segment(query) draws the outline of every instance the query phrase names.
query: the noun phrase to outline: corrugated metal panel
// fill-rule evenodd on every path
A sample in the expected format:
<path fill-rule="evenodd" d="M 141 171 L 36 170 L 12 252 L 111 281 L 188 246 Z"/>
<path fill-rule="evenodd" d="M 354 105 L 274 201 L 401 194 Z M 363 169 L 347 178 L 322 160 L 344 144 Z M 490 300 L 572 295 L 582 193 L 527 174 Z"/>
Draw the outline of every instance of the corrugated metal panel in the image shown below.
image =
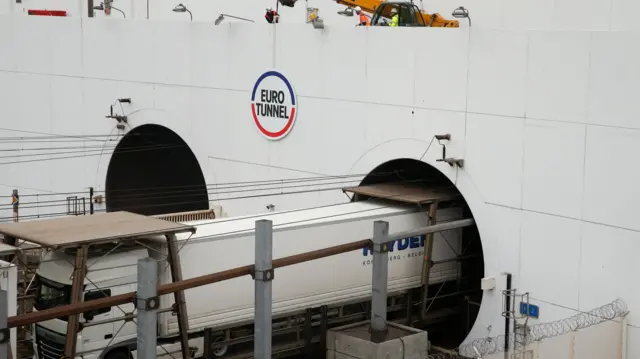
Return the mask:
<path fill-rule="evenodd" d="M 195 232 L 195 227 L 122 211 L 84 216 L 65 217 L 38 221 L 31 221 L 0 224 L 0 234 L 26 240 L 50 248 L 75 247 L 81 244 L 94 244 L 126 239 L 130 239 L 145 236 L 172 233 Z"/>
<path fill-rule="evenodd" d="M 453 200 L 460 197 L 458 191 L 452 186 L 432 188 L 418 185 L 403 183 L 382 183 L 372 185 L 344 188 L 343 192 L 350 192 L 358 195 L 384 199 L 407 203 L 418 204 L 424 204 Z"/>
<path fill-rule="evenodd" d="M 210 208 L 210 210 L 195 211 L 175 213 L 170 214 L 158 215 L 152 217 L 164 220 L 173 222 L 182 223 L 191 221 L 208 220 L 215 219 L 216 217 L 214 210 Z"/>

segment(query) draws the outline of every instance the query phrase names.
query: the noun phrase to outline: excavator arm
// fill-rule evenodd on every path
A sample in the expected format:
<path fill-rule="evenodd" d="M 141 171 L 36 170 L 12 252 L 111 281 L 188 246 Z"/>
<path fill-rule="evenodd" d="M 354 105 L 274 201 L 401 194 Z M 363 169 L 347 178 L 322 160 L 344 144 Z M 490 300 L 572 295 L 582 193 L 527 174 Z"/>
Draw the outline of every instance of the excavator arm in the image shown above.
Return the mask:
<path fill-rule="evenodd" d="M 389 9 L 396 6 L 407 6 L 409 5 L 415 8 L 415 15 L 419 19 L 413 19 L 414 26 L 439 27 L 451 27 L 455 28 L 459 27 L 459 22 L 456 20 L 449 20 L 436 13 L 430 14 L 422 11 L 416 6 L 407 1 L 403 2 L 396 1 L 376 0 L 334 0 L 337 4 L 345 5 L 351 8 L 354 8 L 358 6 L 365 12 L 372 14 L 372 17 L 389 16 Z"/>

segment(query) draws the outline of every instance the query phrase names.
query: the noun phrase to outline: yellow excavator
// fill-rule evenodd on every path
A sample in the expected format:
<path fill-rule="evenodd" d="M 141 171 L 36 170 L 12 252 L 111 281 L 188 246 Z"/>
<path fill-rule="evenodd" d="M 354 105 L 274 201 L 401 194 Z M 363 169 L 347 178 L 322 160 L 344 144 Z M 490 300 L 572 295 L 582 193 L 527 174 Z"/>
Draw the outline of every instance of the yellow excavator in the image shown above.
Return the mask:
<path fill-rule="evenodd" d="M 334 0 L 337 4 L 347 5 L 346 11 L 340 11 L 339 14 L 349 16 L 353 16 L 353 9 L 358 7 L 365 12 L 371 14 L 371 26 L 387 26 L 392 16 L 391 13 L 392 9 L 396 10 L 399 17 L 399 26 L 422 27 L 447 27 L 458 28 L 460 23 L 456 20 L 449 20 L 436 13 L 430 14 L 422 11 L 411 1 L 360 0 Z M 464 7 L 460 7 L 453 12 L 453 16 L 461 18 L 468 18 L 468 12 Z"/>

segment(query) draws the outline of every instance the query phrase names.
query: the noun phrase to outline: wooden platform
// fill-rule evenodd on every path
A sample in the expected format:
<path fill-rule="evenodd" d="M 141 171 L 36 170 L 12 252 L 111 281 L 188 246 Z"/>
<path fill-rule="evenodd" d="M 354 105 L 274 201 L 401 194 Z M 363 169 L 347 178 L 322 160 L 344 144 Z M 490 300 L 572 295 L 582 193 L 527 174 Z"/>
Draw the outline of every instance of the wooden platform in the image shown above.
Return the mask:
<path fill-rule="evenodd" d="M 407 203 L 418 204 L 428 204 L 436 202 L 450 201 L 458 198 L 462 195 L 452 186 L 430 188 L 416 184 L 398 183 L 382 183 L 378 184 L 364 186 L 343 188 L 343 192 L 350 192 L 358 196 L 364 196 L 384 199 Z"/>

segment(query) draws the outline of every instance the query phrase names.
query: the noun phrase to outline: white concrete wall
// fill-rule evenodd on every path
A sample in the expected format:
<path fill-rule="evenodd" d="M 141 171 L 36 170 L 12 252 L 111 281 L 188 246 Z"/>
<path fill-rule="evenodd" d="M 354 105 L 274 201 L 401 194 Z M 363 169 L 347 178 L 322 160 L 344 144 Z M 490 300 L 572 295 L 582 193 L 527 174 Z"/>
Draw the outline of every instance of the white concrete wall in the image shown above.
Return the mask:
<path fill-rule="evenodd" d="M 182 3 L 192 12 L 194 22 L 212 22 L 221 14 L 228 14 L 252 20 L 259 24 L 266 24 L 264 17 L 266 8 L 276 8 L 276 0 L 148 0 L 114 0 L 112 5 L 124 12 L 127 19 L 145 19 L 190 21 L 189 13 L 178 13 L 171 11 L 178 3 Z M 292 8 L 279 6 L 280 24 L 302 23 L 306 21 L 306 6 L 320 8 L 319 15 L 328 23 L 344 25 L 357 25 L 357 17 L 345 17 L 336 13 L 345 8 L 331 0 L 301 0 Z M 69 17 L 87 17 L 87 0 L 24 0 L 19 4 L 12 0 L 0 0 L 0 14 L 7 13 L 26 15 L 28 9 L 66 10 Z M 96 10 L 94 14 L 96 18 L 104 18 L 118 20 L 123 18 L 122 14 L 114 10 L 110 15 L 106 15 L 101 11 Z M 228 18 L 224 22 L 245 22 L 242 20 Z M 459 5 L 446 9 L 447 16 Z M 94 5 L 99 5 L 102 0 L 94 0 Z"/>
<path fill-rule="evenodd" d="M 476 27 L 491 28 L 550 30 L 612 30 L 635 31 L 640 29 L 640 23 L 637 19 L 637 13 L 640 9 L 640 2 L 633 0 L 485 0 L 481 1 L 461 0 L 416 0 L 415 3 L 427 12 L 437 12 L 448 18 L 452 18 L 451 14 L 454 9 L 462 5 L 469 9 L 472 19 L 472 25 Z M 259 23 L 267 23 L 264 19 L 264 10 L 268 7 L 275 8 L 276 0 L 114 0 L 113 5 L 123 10 L 128 18 L 145 19 L 172 19 L 189 21 L 188 14 L 172 12 L 173 7 L 181 2 L 192 10 L 194 21 L 213 21 L 222 12 L 251 19 Z M 67 10 L 72 17 L 86 17 L 87 0 L 24 0 L 19 4 L 14 0 L 0 0 L 0 14 L 5 13 L 26 14 L 27 9 L 56 9 Z M 320 8 L 320 15 L 329 24 L 349 25 L 357 22 L 356 17 L 345 18 L 336 14 L 345 7 L 338 5 L 332 0 L 308 0 L 308 6 Z M 301 23 L 305 18 L 305 0 L 299 0 L 294 9 L 281 7 L 282 23 Z M 123 15 L 114 11 L 108 18 L 119 19 Z M 463 18 L 460 25 L 467 28 L 468 24 Z M 105 17 L 101 12 L 95 17 Z M 101 0 L 94 0 L 95 4 L 99 4 Z"/>
<path fill-rule="evenodd" d="M 507 271 L 514 274 L 514 287 L 531 292 L 533 302 L 541 305 L 540 321 L 550 321 L 576 314 L 561 307 L 585 310 L 605 304 L 620 296 L 630 305 L 628 358 L 640 357 L 640 294 L 633 284 L 640 265 L 635 256 L 640 248 L 640 222 L 635 219 L 640 193 L 636 188 L 640 176 L 633 157 L 640 149 L 640 108 L 634 94 L 639 79 L 640 34 L 628 32 L 559 32 L 476 29 L 401 29 L 334 27 L 319 31 L 307 25 L 278 26 L 239 24 L 215 26 L 206 23 L 91 20 L 8 16 L 0 18 L 0 137 L 34 135 L 38 133 L 116 136 L 115 122 L 104 118 L 116 97 L 131 97 L 134 104 L 124 106 L 132 128 L 149 122 L 168 126 L 188 142 L 197 155 L 208 184 L 283 178 L 366 173 L 387 160 L 421 157 L 434 133 L 452 133 L 447 155 L 465 158 L 465 169 L 457 170 L 436 161 L 441 149 L 434 145 L 422 159 L 439 169 L 456 184 L 473 208 L 483 239 L 487 277 Z M 21 193 L 78 192 L 91 185 L 102 191 L 110 151 L 98 156 L 14 164 L 0 164 L 1 191 L 10 196 L 11 188 L 20 188 Z M 281 142 L 269 142 L 259 134 L 250 117 L 250 90 L 260 73 L 272 67 L 284 72 L 294 84 L 299 98 L 298 119 L 292 132 Z M 221 202 L 229 215 L 260 212 L 271 202 L 277 210 L 333 203 L 347 199 L 338 191 Z M 501 298 L 496 291 L 486 294 L 481 313 L 470 338 L 485 337 L 490 324 L 492 336 L 502 334 Z M 85 137 L 84 146 L 105 146 L 105 138 Z M 0 147 L 19 149 L 5 142 Z"/>
<path fill-rule="evenodd" d="M 585 359 L 623 359 L 622 351 L 624 346 L 623 339 L 623 328 L 626 324 L 624 323 L 623 318 L 618 318 L 617 321 L 608 321 L 582 330 L 553 337 L 527 345 L 517 351 L 509 351 L 509 358 L 526 359 L 572 359 L 576 358 Z M 505 355 L 501 352 L 482 357 L 485 359 L 504 359 Z"/>

